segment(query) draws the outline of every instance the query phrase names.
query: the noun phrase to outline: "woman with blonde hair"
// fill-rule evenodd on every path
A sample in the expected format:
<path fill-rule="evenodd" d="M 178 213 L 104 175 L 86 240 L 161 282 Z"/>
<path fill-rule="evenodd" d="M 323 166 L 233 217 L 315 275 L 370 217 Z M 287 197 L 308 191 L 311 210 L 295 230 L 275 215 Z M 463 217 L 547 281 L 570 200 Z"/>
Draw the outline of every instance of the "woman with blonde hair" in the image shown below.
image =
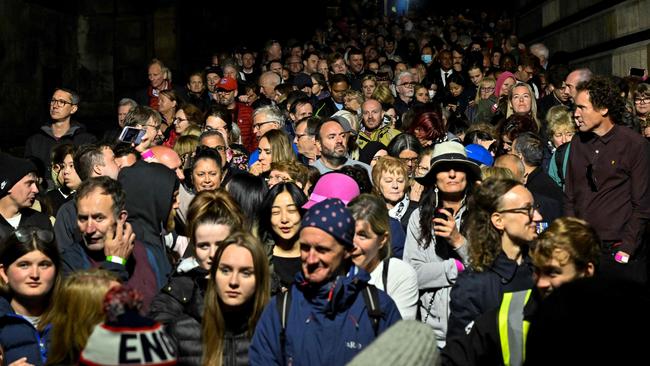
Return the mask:
<path fill-rule="evenodd" d="M 95 326 L 104 321 L 103 300 L 108 290 L 120 285 L 116 276 L 105 270 L 95 269 L 72 273 L 65 281 L 58 295 L 53 308 L 45 320 L 52 325 L 50 352 L 48 356 L 48 364 L 77 364 L 79 356 Z"/>
<path fill-rule="evenodd" d="M 375 89 L 370 99 L 374 99 L 378 101 L 383 105 L 394 105 L 395 101 L 395 98 L 392 93 L 389 87 L 380 83 Z"/>
<path fill-rule="evenodd" d="M 487 123 L 491 121 L 495 113 L 491 108 L 497 103 L 498 99 L 494 93 L 496 84 L 496 80 L 492 77 L 484 77 L 479 83 L 475 99 L 466 112 L 466 116 L 471 123 Z"/>
<path fill-rule="evenodd" d="M 288 135 L 283 131 L 278 129 L 274 129 L 266 132 L 259 141 L 258 148 L 259 155 L 258 160 L 251 166 L 249 171 L 255 175 L 259 175 L 270 170 L 272 162 L 289 161 L 296 160 L 296 155 L 293 149 L 291 141 Z"/>
<path fill-rule="evenodd" d="M 187 217 L 188 223 L 187 230 L 189 245 L 185 251 L 186 257 L 179 265 L 167 284 L 153 300 L 150 306 L 150 316 L 165 326 L 165 330 L 177 347 L 179 363 L 200 364 L 201 347 L 200 342 L 200 327 L 205 294 L 208 286 L 208 277 L 209 271 L 214 262 L 215 254 L 224 241 L 235 231 L 241 230 L 244 218 L 238 205 L 224 189 L 199 192 L 190 204 Z"/>
<path fill-rule="evenodd" d="M 377 164 L 372 169 L 373 192 L 384 201 L 390 217 L 400 221 L 405 230 L 412 213 L 418 207 L 418 203 L 410 200 L 408 195 L 410 184 L 408 168 L 403 161 L 396 157 L 388 156 L 379 157 Z"/>
<path fill-rule="evenodd" d="M 202 328 L 202 365 L 208 366 L 233 365 L 248 365 L 248 350 L 255 327 L 270 297 L 270 279 L 268 260 L 261 243 L 249 233 L 238 232 L 232 235 L 220 245 L 210 270 L 210 278 L 205 298 Z"/>

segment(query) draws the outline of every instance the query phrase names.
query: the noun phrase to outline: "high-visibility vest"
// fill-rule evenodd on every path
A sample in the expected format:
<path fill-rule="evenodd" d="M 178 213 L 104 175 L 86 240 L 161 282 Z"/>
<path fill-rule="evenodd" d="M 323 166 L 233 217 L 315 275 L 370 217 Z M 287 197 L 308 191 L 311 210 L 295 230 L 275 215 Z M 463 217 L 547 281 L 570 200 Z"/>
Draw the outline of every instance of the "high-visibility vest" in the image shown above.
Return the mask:
<path fill-rule="evenodd" d="M 525 345 L 530 323 L 524 319 L 524 308 L 528 301 L 533 289 L 522 291 L 505 293 L 499 309 L 498 318 L 498 327 L 499 337 L 504 365 L 509 366 L 518 366 L 523 365 L 525 358 Z"/>

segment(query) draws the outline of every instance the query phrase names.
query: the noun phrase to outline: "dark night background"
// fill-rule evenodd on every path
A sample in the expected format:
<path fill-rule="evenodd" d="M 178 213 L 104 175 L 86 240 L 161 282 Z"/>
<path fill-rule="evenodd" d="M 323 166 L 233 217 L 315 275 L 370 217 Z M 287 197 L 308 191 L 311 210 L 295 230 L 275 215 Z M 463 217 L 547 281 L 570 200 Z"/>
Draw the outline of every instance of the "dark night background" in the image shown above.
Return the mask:
<path fill-rule="evenodd" d="M 213 52 L 230 50 L 243 45 L 259 49 L 266 40 L 294 38 L 301 41 L 311 36 L 315 27 L 321 25 L 328 15 L 355 14 L 384 2 L 375 0 L 293 0 L 250 2 L 243 1 L 153 0 L 65 0 L 53 2 L 48 0 L 0 0 L 0 149 L 21 154 L 25 138 L 36 131 L 48 118 L 48 101 L 55 87 L 66 86 L 77 90 L 83 98 L 75 119 L 86 124 L 92 132 L 99 133 L 115 123 L 115 105 L 120 98 L 133 95 L 133 91 L 148 84 L 146 65 L 154 57 L 161 59 L 173 71 L 173 81 L 183 84 L 188 72 L 205 67 Z M 632 67 L 646 67 L 649 53 L 650 23 L 647 6 L 650 2 L 607 0 L 580 2 L 569 0 L 536 1 L 526 0 L 499 2 L 410 0 L 410 6 L 419 15 L 448 13 L 449 7 L 475 12 L 486 10 L 496 17 L 504 12 L 510 15 L 522 42 L 543 41 L 552 50 L 568 50 L 574 58 L 572 63 L 586 65 L 599 72 L 620 74 Z"/>

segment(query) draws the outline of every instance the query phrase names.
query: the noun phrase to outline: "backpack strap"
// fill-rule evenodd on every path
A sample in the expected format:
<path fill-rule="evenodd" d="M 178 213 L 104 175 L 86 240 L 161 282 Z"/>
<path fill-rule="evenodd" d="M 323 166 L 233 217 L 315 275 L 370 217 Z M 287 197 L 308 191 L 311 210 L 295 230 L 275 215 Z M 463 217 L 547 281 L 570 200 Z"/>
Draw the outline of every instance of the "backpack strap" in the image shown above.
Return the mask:
<path fill-rule="evenodd" d="M 382 275 L 382 279 L 384 290 L 387 294 L 388 292 L 387 288 L 388 274 L 390 260 L 390 257 L 385 259 L 384 258 L 383 264 Z"/>
<path fill-rule="evenodd" d="M 373 324 L 373 328 L 376 338 L 378 334 L 379 324 L 380 319 L 383 317 L 383 312 L 379 300 L 378 289 L 374 285 L 368 284 L 362 291 L 364 300 L 367 308 L 370 319 Z"/>
<path fill-rule="evenodd" d="M 281 325 L 280 338 L 281 356 L 284 364 L 286 357 L 285 346 L 286 348 L 286 329 L 289 313 L 291 302 L 291 286 L 288 290 L 279 294 L 276 299 L 276 304 L 280 320 Z"/>

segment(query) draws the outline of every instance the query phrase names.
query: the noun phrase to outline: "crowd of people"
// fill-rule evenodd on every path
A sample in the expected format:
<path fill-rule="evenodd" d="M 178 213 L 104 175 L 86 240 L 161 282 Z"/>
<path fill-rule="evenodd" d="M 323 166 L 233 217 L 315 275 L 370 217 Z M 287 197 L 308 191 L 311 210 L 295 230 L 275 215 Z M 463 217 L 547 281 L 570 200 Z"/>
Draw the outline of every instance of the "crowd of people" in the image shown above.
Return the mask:
<path fill-rule="evenodd" d="M 641 340 L 625 326 L 650 326 L 647 253 L 650 213 L 650 86 L 643 78 L 596 75 L 587 68 L 572 68 L 562 52 L 553 53 L 541 43 L 524 45 L 513 35 L 509 19 L 464 13 L 446 17 L 339 18 L 329 21 L 306 42 L 269 40 L 261 51 L 244 47 L 214 54 L 206 68 L 178 81 L 160 59 L 147 65 L 149 85 L 118 102 L 116 127 L 96 137 L 74 118 L 82 99 L 73 89 L 59 87 L 51 95 L 49 120 L 25 144 L 25 158 L 0 152 L 0 345 L 3 365 L 170 365 L 363 365 L 391 361 L 397 364 L 487 365 L 560 364 L 632 360 L 645 352 Z M 599 346 L 621 351 L 611 356 L 593 353 Z"/>

